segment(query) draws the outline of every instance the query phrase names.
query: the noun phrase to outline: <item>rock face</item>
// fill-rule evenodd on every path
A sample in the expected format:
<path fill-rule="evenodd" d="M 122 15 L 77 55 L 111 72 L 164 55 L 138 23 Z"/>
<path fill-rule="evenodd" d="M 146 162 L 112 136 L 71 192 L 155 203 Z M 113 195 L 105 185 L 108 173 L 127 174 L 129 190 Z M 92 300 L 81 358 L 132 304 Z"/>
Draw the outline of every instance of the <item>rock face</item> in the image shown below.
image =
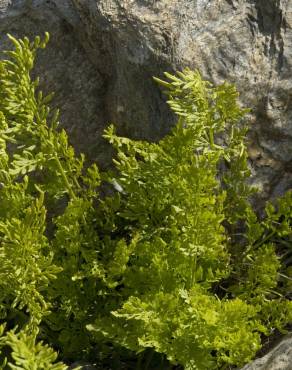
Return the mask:
<path fill-rule="evenodd" d="M 98 6 L 103 8 L 104 4 L 97 4 L 93 2 L 82 2 L 39 0 L 0 0 L 0 50 L 11 47 L 5 33 L 10 33 L 16 37 L 31 37 L 49 31 L 51 38 L 49 45 L 43 52 L 39 51 L 35 74 L 41 76 L 41 88 L 45 91 L 55 91 L 54 103 L 61 109 L 61 121 L 68 132 L 74 146 L 98 162 L 103 167 L 111 163 L 111 149 L 101 137 L 104 128 L 110 123 L 116 122 L 122 134 L 153 140 L 165 135 L 174 119 L 163 100 L 161 92 L 152 80 L 152 75 L 157 75 L 170 68 L 166 63 L 162 63 L 153 51 L 150 59 L 143 65 L 135 61 L 136 56 L 131 55 L 140 41 L 136 31 L 132 30 L 128 40 L 132 49 L 128 51 L 126 43 L 127 30 L 124 30 L 124 40 L 120 39 L 118 29 L 114 31 L 109 28 L 110 20 L 99 12 Z M 117 14 L 116 24 L 112 24 L 114 28 L 119 28 Z M 138 39 L 131 42 L 131 37 Z M 110 7 L 110 2 L 106 2 Z"/>
<path fill-rule="evenodd" d="M 263 357 L 256 360 L 251 364 L 246 366 L 241 370 L 292 370 L 292 336 L 288 336 L 266 355 Z"/>
<path fill-rule="evenodd" d="M 109 164 L 110 150 L 101 137 L 102 132 L 109 122 L 116 122 L 121 133 L 132 137 L 158 140 L 169 130 L 175 119 L 168 109 L 159 89 L 152 80 L 152 75 L 161 76 L 163 71 L 172 71 L 185 67 L 198 68 L 206 78 L 216 83 L 226 80 L 236 83 L 241 95 L 242 104 L 251 107 L 250 154 L 255 172 L 254 180 L 263 190 L 263 195 L 271 196 L 281 194 L 292 185 L 292 78 L 292 0 L 81 0 L 0 0 L 0 26 L 1 50 L 7 47 L 7 32 L 19 37 L 24 35 L 31 36 L 49 31 L 51 35 L 51 41 L 47 49 L 39 56 L 36 73 L 42 76 L 42 88 L 47 91 L 54 90 L 56 94 L 55 102 L 61 108 L 63 125 L 68 130 L 74 146 L 105 166 Z"/>
<path fill-rule="evenodd" d="M 154 139 L 164 133 L 165 121 L 169 127 L 169 121 L 158 106 L 163 105 L 157 95 L 157 89 L 151 81 L 151 74 L 159 75 L 162 70 L 175 70 L 186 66 L 199 69 L 205 77 L 216 83 L 226 80 L 236 83 L 241 94 L 242 103 L 253 108 L 250 152 L 257 174 L 255 181 L 270 195 L 281 193 L 292 184 L 291 166 L 292 112 L 290 105 L 292 88 L 291 72 L 292 54 L 292 0 L 258 0 L 254 1 L 240 0 L 192 0 L 114 1 L 82 1 L 74 0 L 74 4 L 81 18 L 89 39 L 96 40 L 94 44 L 103 39 L 103 48 L 109 53 L 115 76 L 109 96 L 111 117 L 123 127 L 131 127 L 128 131 Z M 143 122 L 143 129 L 138 122 Z"/>
<path fill-rule="evenodd" d="M 152 80 L 152 75 L 161 76 L 163 71 L 173 71 L 187 66 L 199 69 L 206 78 L 216 83 L 226 80 L 236 83 L 241 95 L 241 103 L 252 108 L 250 116 L 251 125 L 249 150 L 255 172 L 254 180 L 263 190 L 263 195 L 272 196 L 282 193 L 292 185 L 292 78 L 292 0 L 61 0 L 0 0 L 0 27 L 1 49 L 7 48 L 7 32 L 19 37 L 25 35 L 32 37 L 49 30 L 52 40 L 47 49 L 38 58 L 36 73 L 42 75 L 42 88 L 47 91 L 54 90 L 56 94 L 55 102 L 61 108 L 63 124 L 68 131 L 75 147 L 89 155 L 103 166 L 109 165 L 110 150 L 101 137 L 102 132 L 109 122 L 116 122 L 121 133 L 132 137 L 158 140 L 169 130 L 175 119 L 168 109 L 159 89 Z"/>

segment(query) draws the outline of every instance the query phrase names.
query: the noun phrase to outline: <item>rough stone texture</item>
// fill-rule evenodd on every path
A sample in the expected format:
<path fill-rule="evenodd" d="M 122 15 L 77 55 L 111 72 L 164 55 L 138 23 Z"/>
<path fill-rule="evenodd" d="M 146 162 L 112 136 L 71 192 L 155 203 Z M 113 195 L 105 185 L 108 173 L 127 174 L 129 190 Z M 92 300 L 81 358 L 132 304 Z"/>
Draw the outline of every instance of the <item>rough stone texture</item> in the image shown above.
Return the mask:
<path fill-rule="evenodd" d="M 273 349 L 269 353 L 263 357 L 256 360 L 250 364 L 245 366 L 242 370 L 292 370 L 292 336 L 288 336 L 283 340 Z"/>
<path fill-rule="evenodd" d="M 115 67 L 110 71 L 114 76 L 112 83 L 112 89 L 108 91 L 109 113 L 111 119 L 121 124 L 123 128 L 130 127 L 126 132 L 154 139 L 165 132 L 165 121 L 169 127 L 169 121 L 157 106 L 163 105 L 156 89 L 151 80 L 151 74 L 159 75 L 164 69 L 173 70 L 187 66 L 200 69 L 204 76 L 217 83 L 225 79 L 236 83 L 242 95 L 242 102 L 254 109 L 252 117 L 254 123 L 251 150 L 257 174 L 257 182 L 268 192 L 275 195 L 291 186 L 291 163 L 292 155 L 291 142 L 292 128 L 290 103 L 292 82 L 289 78 L 291 74 L 291 44 L 292 2 L 272 0 L 242 1 L 193 1 L 168 1 L 95 1 L 87 2 L 75 0 L 74 4 L 84 25 L 88 40 L 96 40 L 93 44 L 98 45 L 99 39 L 108 53 L 109 65 Z M 141 127 L 138 122 L 143 122 L 145 126 Z M 102 61 L 100 68 L 107 64 Z"/>
<path fill-rule="evenodd" d="M 126 122 L 136 132 L 135 123 L 141 119 L 148 125 L 148 131 L 138 125 L 138 133 L 144 132 L 150 138 L 157 137 L 157 123 L 159 133 L 164 132 L 161 122 L 154 114 L 154 125 L 149 111 L 154 105 L 154 111 L 158 112 L 153 100 L 149 101 L 150 94 L 161 104 L 157 96 L 156 88 L 151 85 L 150 74 L 160 74 L 163 69 L 173 70 L 188 66 L 192 68 L 199 68 L 205 77 L 217 83 L 225 79 L 236 83 L 241 93 L 242 102 L 254 109 L 250 119 L 253 123 L 250 150 L 257 176 L 254 181 L 268 194 L 275 195 L 291 186 L 291 167 L 292 151 L 291 147 L 292 129 L 290 101 L 292 88 L 291 73 L 291 49 L 292 2 L 285 0 L 228 1 L 216 0 L 185 1 L 179 0 L 141 1 L 94 1 L 88 2 L 73 0 L 74 4 L 80 15 L 89 39 L 103 37 L 112 48 L 107 48 L 115 65 L 116 77 L 113 84 L 113 90 L 109 92 L 109 100 L 116 109 L 111 111 L 113 119 L 124 126 Z M 131 105 L 141 108 L 132 112 Z"/>
<path fill-rule="evenodd" d="M 74 144 L 78 144 L 78 148 L 85 152 L 93 151 L 96 144 L 96 138 L 100 136 L 101 128 L 96 122 L 105 121 L 103 103 L 99 97 L 103 96 L 103 81 L 94 65 L 89 60 L 81 45 L 76 39 L 76 35 L 72 27 L 78 24 L 78 16 L 66 2 L 58 1 L 61 5 L 58 9 L 52 1 L 16 1 L 0 0 L 0 29 L 1 49 L 9 48 L 7 39 L 4 35 L 8 32 L 17 37 L 29 36 L 29 37 L 49 31 L 52 37 L 48 48 L 44 51 L 39 52 L 36 73 L 42 76 L 42 87 L 46 92 L 55 91 L 56 95 L 54 102 L 61 108 L 61 120 L 67 129 Z M 70 24 L 63 16 L 61 10 L 70 18 Z"/>
<path fill-rule="evenodd" d="M 152 80 L 152 76 L 170 68 L 166 64 L 157 69 L 159 61 L 150 63 L 144 67 L 131 62 L 125 48 L 116 37 L 109 32 L 106 22 L 94 12 L 96 3 L 83 2 L 83 8 L 78 11 L 79 4 L 74 4 L 69 1 L 31 0 L 0 0 L 0 49 L 6 49 L 10 46 L 5 33 L 10 33 L 17 37 L 22 37 L 26 35 L 30 37 L 49 31 L 51 35 L 51 40 L 46 50 L 39 52 L 35 73 L 41 76 L 41 88 L 47 92 L 55 91 L 55 103 L 61 110 L 61 122 L 68 132 L 73 145 L 79 150 L 84 152 L 103 167 L 107 166 L 111 161 L 111 149 L 101 137 L 104 128 L 111 122 L 116 122 L 122 133 L 134 137 L 146 138 L 154 140 L 166 133 L 173 119 L 167 107 L 163 102 L 161 93 Z"/>
<path fill-rule="evenodd" d="M 198 68 L 206 78 L 216 83 L 226 80 L 236 83 L 241 95 L 241 102 L 253 109 L 250 119 L 252 124 L 249 147 L 255 174 L 254 180 L 263 190 L 263 195 L 274 196 L 282 193 L 292 186 L 292 82 L 291 78 L 292 62 L 292 0 L 61 0 L 0 0 L 0 27 L 1 49 L 8 47 L 4 34 L 9 32 L 16 36 L 32 36 L 49 30 L 52 39 L 48 47 L 39 57 L 36 72 L 42 75 L 42 86 L 47 91 L 53 90 L 57 93 L 55 101 L 61 109 L 63 125 L 67 128 L 74 146 L 99 161 L 102 166 L 108 165 L 111 151 L 101 138 L 102 129 L 110 122 L 115 122 L 123 134 L 138 138 L 157 140 L 168 131 L 174 120 L 159 89 L 151 79 L 153 75 L 160 76 L 164 70 L 171 71 L 185 67 Z"/>

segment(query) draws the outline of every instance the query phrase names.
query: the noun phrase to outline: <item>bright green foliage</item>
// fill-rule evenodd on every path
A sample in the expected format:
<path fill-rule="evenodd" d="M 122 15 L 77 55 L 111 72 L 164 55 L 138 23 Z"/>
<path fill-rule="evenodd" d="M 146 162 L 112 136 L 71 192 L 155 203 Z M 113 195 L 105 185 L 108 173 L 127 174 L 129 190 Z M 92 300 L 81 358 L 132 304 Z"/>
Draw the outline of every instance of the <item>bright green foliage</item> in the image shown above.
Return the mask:
<path fill-rule="evenodd" d="M 0 263 L 0 319 L 8 325 L 3 326 L 1 344 L 5 351 L 9 346 L 13 354 L 4 356 L 12 369 L 66 369 L 65 365 L 55 364 L 56 354 L 39 340 L 47 342 L 69 360 L 84 358 L 97 360 L 119 354 L 123 357 L 137 353 L 150 357 L 145 361 L 149 369 L 155 367 L 152 355 L 168 358 L 169 364 L 180 364 L 186 369 L 217 369 L 228 364 L 241 365 L 251 360 L 261 346 L 261 334 L 267 335 L 276 328 L 282 330 L 292 317 L 292 306 L 278 287 L 279 277 L 286 277 L 279 253 L 290 253 L 286 246 L 291 240 L 292 197 L 289 192 L 275 204 L 267 204 L 265 220 L 260 221 L 250 205 L 250 197 L 254 191 L 247 184 L 249 173 L 245 143 L 246 129 L 241 122 L 246 111 L 238 106 L 236 88 L 226 83 L 216 87 L 203 80 L 198 72 L 186 70 L 175 75 L 165 74 L 169 81 L 155 80 L 165 87 L 170 107 L 178 117 L 178 122 L 169 135 L 156 144 L 117 136 L 112 125 L 103 134 L 116 149 L 115 170 L 100 175 L 96 165 L 84 166 L 84 157 L 75 155 L 65 132 L 58 127 L 58 112 L 50 112 L 47 104 L 52 99 L 36 91 L 38 84 L 29 78 L 37 49 L 45 47 L 48 37 L 43 41 L 16 40 L 10 36 L 16 50 L 7 53 L 11 59 L 0 61 Z M 101 182 L 117 189 L 110 195 L 100 199 L 99 190 Z"/>
<path fill-rule="evenodd" d="M 5 337 L 0 338 L 0 345 L 7 345 L 12 349 L 11 358 L 13 363 L 9 361 L 7 364 L 10 369 L 17 370 L 66 370 L 68 367 L 60 363 L 61 362 L 56 363 L 57 355 L 55 352 L 46 345 L 41 342 L 35 344 L 35 336 L 22 331 L 16 334 L 14 331 L 9 331 Z M 4 327 L 2 327 L 2 332 L 4 331 Z"/>
<path fill-rule="evenodd" d="M 198 73 L 187 70 L 174 76 L 166 74 L 171 82 L 157 81 L 168 88 L 169 104 L 179 117 L 178 123 L 171 134 L 156 144 L 137 142 L 116 136 L 112 125 L 104 135 L 117 150 L 116 168 L 119 172 L 118 182 L 124 191 L 115 197 L 119 207 L 112 207 L 112 198 L 108 199 L 107 213 L 113 212 L 100 227 L 101 231 L 111 221 L 111 233 L 120 235 L 120 225 L 127 225 L 128 235 L 122 239 L 115 237 L 117 246 L 113 261 L 125 261 L 118 275 L 112 277 L 110 268 L 106 274 L 116 281 L 116 286 L 120 286 L 128 297 L 121 307 L 112 312 L 116 319 L 109 320 L 101 315 L 90 329 L 134 351 L 140 351 L 144 348 L 153 348 L 158 352 L 166 354 L 170 362 L 183 364 L 188 369 L 207 369 L 216 368 L 224 363 L 240 365 L 250 360 L 260 346 L 260 332 L 267 333 L 274 319 L 266 314 L 272 310 L 275 304 L 273 290 L 277 285 L 280 264 L 273 245 L 262 240 L 266 224 L 260 224 L 248 201 L 248 196 L 254 191 L 244 183 L 249 174 L 244 138 L 247 129 L 238 127 L 238 122 L 245 113 L 236 102 L 237 94 L 234 87 L 226 84 L 215 88 L 203 80 Z M 229 222 L 230 228 L 236 230 L 238 221 L 246 221 L 246 239 L 242 239 L 243 245 L 235 245 L 223 226 Z M 288 312 L 292 305 L 285 300 L 283 309 Z M 128 247 L 120 248 L 121 240 L 129 240 Z M 220 285 L 228 284 L 227 288 L 233 295 L 226 294 Z M 262 239 L 261 245 L 254 249 L 257 239 Z M 291 319 L 291 314 L 287 313 L 287 322 Z M 257 226 L 258 235 L 253 232 Z"/>

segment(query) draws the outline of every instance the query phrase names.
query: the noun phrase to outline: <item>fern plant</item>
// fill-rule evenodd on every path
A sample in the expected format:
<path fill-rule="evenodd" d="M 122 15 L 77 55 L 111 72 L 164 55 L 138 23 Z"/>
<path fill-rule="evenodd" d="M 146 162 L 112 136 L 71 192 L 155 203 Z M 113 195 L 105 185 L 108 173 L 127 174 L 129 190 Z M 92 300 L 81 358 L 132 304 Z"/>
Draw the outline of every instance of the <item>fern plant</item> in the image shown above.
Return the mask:
<path fill-rule="evenodd" d="M 10 36 L 15 48 L 7 53 L 10 58 L 0 61 L 0 260 L 0 294 L 2 367 L 25 369 L 65 369 L 66 365 L 56 363 L 57 355 L 47 344 L 60 353 L 60 357 L 69 362 L 77 358 L 114 361 L 119 357 L 139 368 L 145 358 L 146 367 L 154 369 L 157 359 L 167 359 L 169 366 L 180 364 L 186 369 L 219 369 L 231 365 L 243 365 L 252 359 L 261 345 L 261 337 L 277 329 L 282 330 L 291 319 L 292 305 L 279 286 L 280 277 L 288 278 L 276 249 L 285 254 L 283 245 L 291 239 L 292 194 L 288 193 L 274 204 L 267 203 L 265 219 L 260 220 L 250 206 L 250 197 L 255 190 L 247 185 L 249 174 L 245 141 L 247 128 L 241 123 L 246 111 L 238 106 L 236 88 L 226 83 L 216 87 L 203 80 L 197 71 L 185 70 L 174 75 L 166 74 L 167 81 L 156 79 L 166 90 L 170 107 L 178 117 L 178 122 L 169 135 L 157 143 L 131 140 L 117 135 L 112 125 L 103 134 L 116 149 L 115 170 L 100 174 L 97 165 L 87 166 L 83 155 L 76 156 L 65 132 L 58 127 L 58 111 L 51 112 L 48 105 L 52 96 L 43 96 L 30 76 L 37 50 L 46 46 L 48 39 L 47 33 L 45 39 L 17 40 Z M 98 191 L 101 183 L 113 188 L 109 196 L 101 197 Z"/>
<path fill-rule="evenodd" d="M 125 294 L 123 302 L 119 302 L 112 312 L 115 319 L 100 314 L 93 325 L 88 327 L 100 338 L 111 340 L 136 352 L 149 348 L 166 355 L 170 362 L 182 364 L 187 369 L 215 369 L 227 364 L 241 365 L 249 361 L 261 346 L 261 334 L 268 335 L 274 327 L 281 328 L 291 320 L 291 303 L 278 295 L 276 291 L 280 262 L 270 237 L 266 237 L 265 232 L 272 214 L 268 212 L 272 205 L 267 206 L 267 219 L 261 223 L 251 208 L 249 197 L 254 191 L 246 183 L 249 173 L 244 139 L 247 129 L 237 124 L 246 112 L 237 105 L 237 92 L 233 86 L 226 84 L 216 87 L 202 80 L 198 72 L 186 70 L 174 76 L 166 73 L 167 81 L 156 80 L 166 88 L 170 107 L 179 116 L 178 123 L 171 133 L 157 144 L 137 142 L 117 136 L 111 126 L 104 135 L 117 150 L 116 167 L 118 171 L 116 178 L 123 191 L 115 195 L 117 207 L 112 207 L 112 197 L 103 201 L 103 207 L 110 216 L 99 225 L 100 230 L 105 230 L 110 219 L 110 234 L 115 236 L 116 249 L 112 256 L 107 272 L 110 287 L 119 287 L 119 291 Z M 287 212 L 291 212 L 290 195 L 282 202 L 286 225 L 277 226 L 277 230 L 291 235 L 291 226 Z M 235 237 L 226 230 L 238 231 L 244 221 L 244 231 L 240 243 L 235 243 Z M 129 232 L 121 237 L 120 229 L 125 230 L 125 224 Z M 271 218 L 279 219 L 279 212 Z"/>
<path fill-rule="evenodd" d="M 1 252 L 3 292 L 1 299 L 4 317 L 11 315 L 5 311 L 17 310 L 13 313 L 17 326 L 21 320 L 26 331 L 26 326 L 35 331 L 50 309 L 50 324 L 56 326 L 53 313 L 56 309 L 61 311 L 64 304 L 64 317 L 60 314 L 58 321 L 66 323 L 71 302 L 76 300 L 78 288 L 73 281 L 73 275 L 77 273 L 82 257 L 95 259 L 96 253 L 85 247 L 83 252 L 75 244 L 74 236 L 78 239 L 78 228 L 85 228 L 87 240 L 94 244 L 90 223 L 86 222 L 86 212 L 91 215 L 93 202 L 97 195 L 96 189 L 99 184 L 99 173 L 95 164 L 83 171 L 84 156 L 76 157 L 73 148 L 68 145 L 67 136 L 64 130 L 58 130 L 58 111 L 51 112 L 47 105 L 52 96 L 43 96 L 41 92 L 36 93 L 38 81 L 31 81 L 30 75 L 37 49 L 44 48 L 48 40 L 48 33 L 42 42 L 38 36 L 32 43 L 27 39 L 17 40 L 9 36 L 15 47 L 14 51 L 7 52 L 11 59 L 1 61 L 0 68 L 1 91 L 0 96 L 1 126 L 1 179 L 2 183 L 1 196 Z M 54 238 L 48 236 L 48 229 L 53 217 L 47 215 L 46 208 L 52 213 L 62 204 L 65 212 L 54 222 L 58 229 Z M 82 301 L 85 297 L 79 294 Z M 7 143 L 10 150 L 6 151 Z M 85 314 L 80 307 L 80 313 Z M 26 316 L 23 320 L 17 318 Z M 63 290 L 67 291 L 63 297 Z M 57 278 L 61 271 L 61 277 Z"/>

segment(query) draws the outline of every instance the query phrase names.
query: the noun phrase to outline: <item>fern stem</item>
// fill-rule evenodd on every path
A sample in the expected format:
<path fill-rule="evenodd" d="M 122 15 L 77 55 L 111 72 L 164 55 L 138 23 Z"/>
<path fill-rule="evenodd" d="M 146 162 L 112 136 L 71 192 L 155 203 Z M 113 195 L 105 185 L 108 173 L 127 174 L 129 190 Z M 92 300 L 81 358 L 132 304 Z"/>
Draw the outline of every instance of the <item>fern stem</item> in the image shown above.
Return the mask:
<path fill-rule="evenodd" d="M 264 239 L 255 244 L 254 243 L 254 248 L 255 248 L 259 247 L 265 243 L 275 235 L 276 231 L 275 229 L 274 231 L 270 232 Z"/>
<path fill-rule="evenodd" d="M 190 289 L 192 288 L 195 282 L 195 272 L 197 265 L 197 256 L 196 254 L 193 258 L 192 264 L 191 275 L 191 280 Z"/>
<path fill-rule="evenodd" d="M 54 156 L 54 158 L 57 164 L 62 177 L 64 181 L 65 185 L 68 190 L 68 192 L 72 199 L 76 199 L 76 196 L 69 182 L 65 172 L 61 163 L 58 157 L 56 156 Z"/>
<path fill-rule="evenodd" d="M 209 129 L 209 134 L 210 144 L 211 148 L 214 148 L 214 133 L 212 128 Z"/>

